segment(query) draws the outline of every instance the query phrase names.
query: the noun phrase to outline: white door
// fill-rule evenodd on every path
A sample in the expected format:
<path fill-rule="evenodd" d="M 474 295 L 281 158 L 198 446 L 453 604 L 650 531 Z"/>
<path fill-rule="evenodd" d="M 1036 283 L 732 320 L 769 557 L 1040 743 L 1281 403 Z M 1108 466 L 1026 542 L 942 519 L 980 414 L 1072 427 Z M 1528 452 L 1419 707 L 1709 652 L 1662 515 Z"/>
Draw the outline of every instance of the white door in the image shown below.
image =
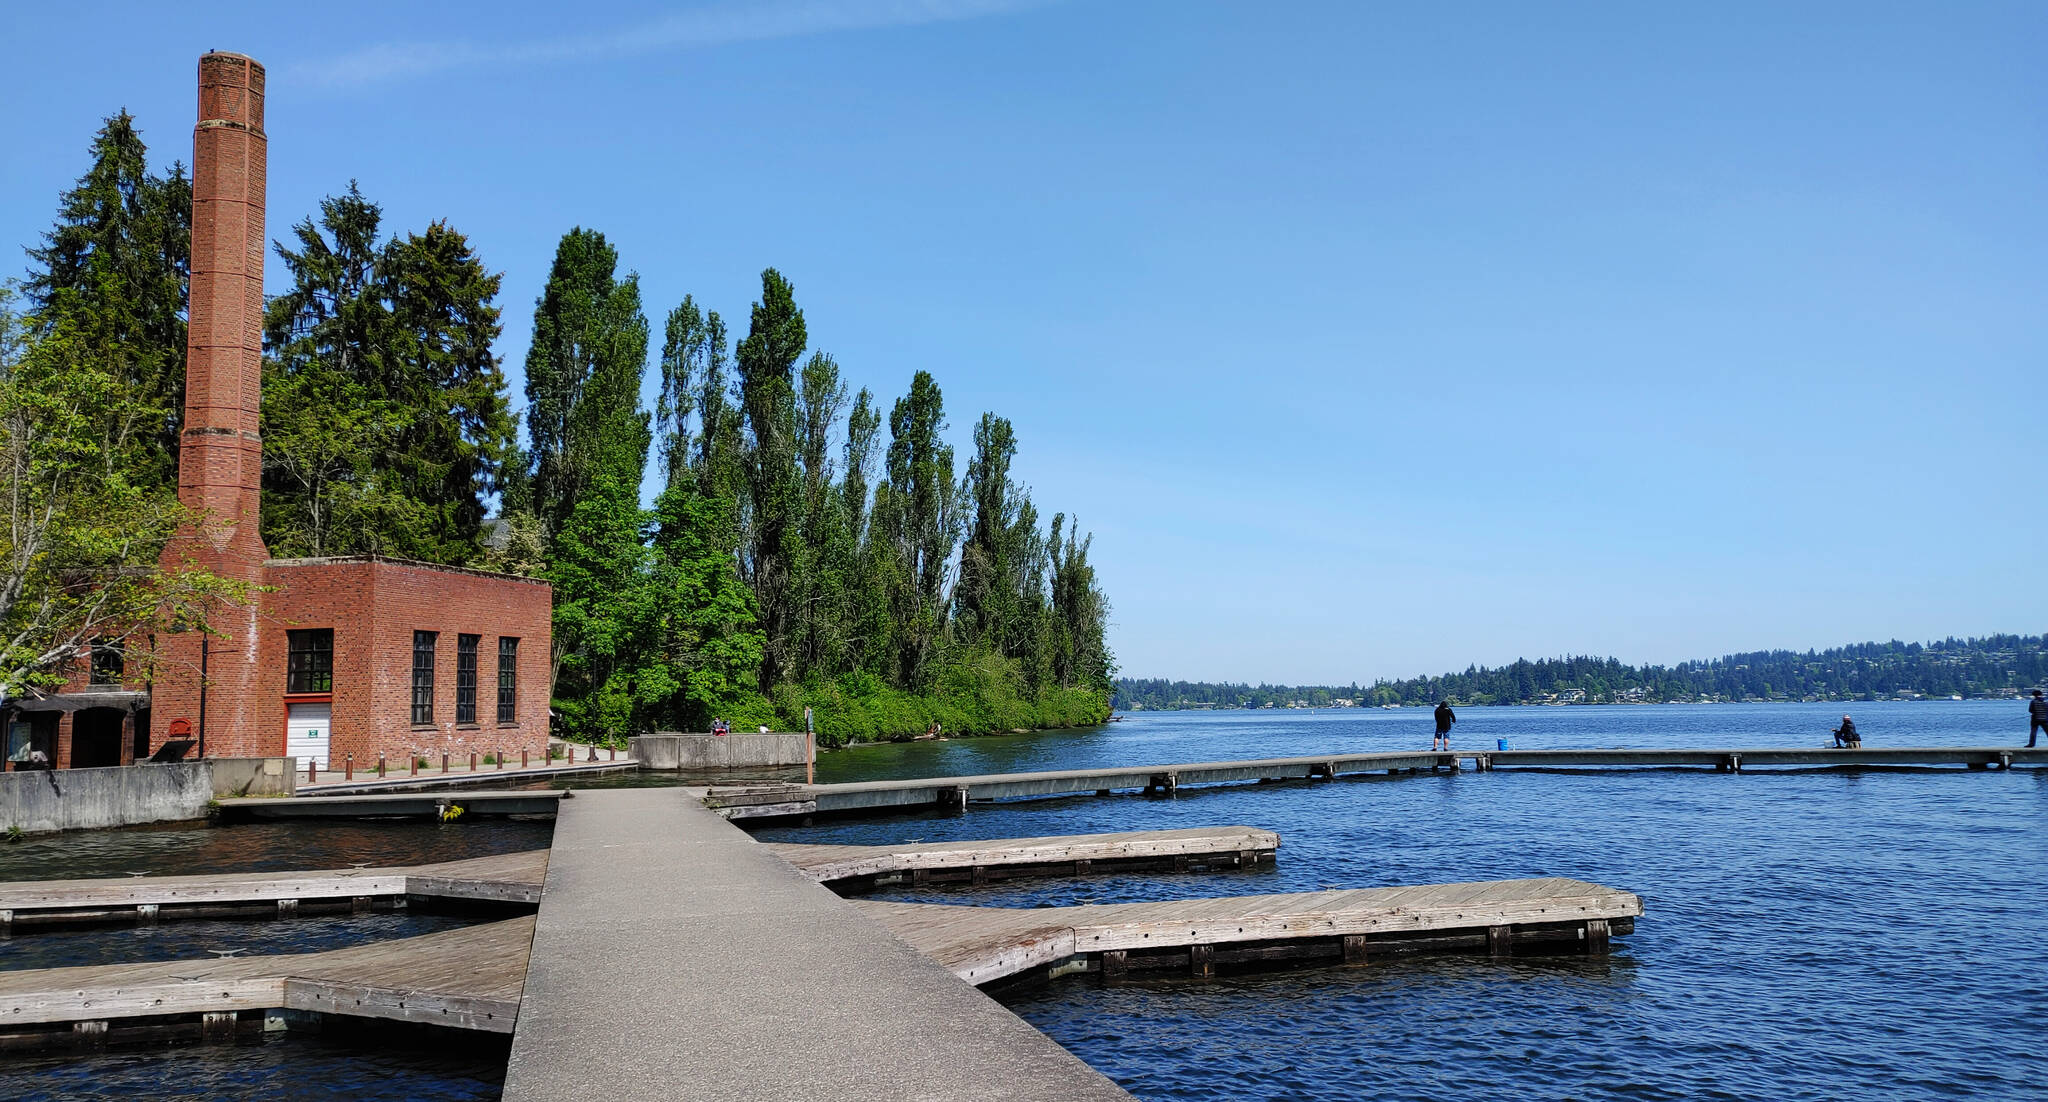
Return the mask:
<path fill-rule="evenodd" d="M 294 759 L 298 769 L 305 769 L 309 760 L 323 770 L 328 767 L 331 726 L 331 703 L 294 703 L 289 705 L 286 754 Z"/>

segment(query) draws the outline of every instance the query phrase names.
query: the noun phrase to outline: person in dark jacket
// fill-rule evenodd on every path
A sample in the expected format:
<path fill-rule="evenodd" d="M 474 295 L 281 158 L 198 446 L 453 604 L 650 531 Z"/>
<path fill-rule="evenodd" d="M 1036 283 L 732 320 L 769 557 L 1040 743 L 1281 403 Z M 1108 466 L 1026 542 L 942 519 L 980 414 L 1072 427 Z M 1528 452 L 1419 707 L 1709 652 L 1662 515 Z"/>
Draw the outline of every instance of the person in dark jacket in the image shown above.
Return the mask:
<path fill-rule="evenodd" d="M 2029 737 L 2028 748 L 2034 748 L 2037 744 L 2037 739 L 2040 733 L 2048 730 L 2048 699 L 2044 699 L 2043 691 L 2038 689 L 2032 692 L 2032 698 L 2028 705 L 2029 721 Z"/>
<path fill-rule="evenodd" d="M 1861 743 L 1859 734 L 1850 716 L 1844 714 L 1841 726 L 1833 731 L 1836 748 L 1860 748 Z"/>
<path fill-rule="evenodd" d="M 1440 701 L 1434 710 L 1435 732 L 1432 749 L 1450 751 L 1449 737 L 1452 726 L 1457 720 L 1447 701 Z"/>

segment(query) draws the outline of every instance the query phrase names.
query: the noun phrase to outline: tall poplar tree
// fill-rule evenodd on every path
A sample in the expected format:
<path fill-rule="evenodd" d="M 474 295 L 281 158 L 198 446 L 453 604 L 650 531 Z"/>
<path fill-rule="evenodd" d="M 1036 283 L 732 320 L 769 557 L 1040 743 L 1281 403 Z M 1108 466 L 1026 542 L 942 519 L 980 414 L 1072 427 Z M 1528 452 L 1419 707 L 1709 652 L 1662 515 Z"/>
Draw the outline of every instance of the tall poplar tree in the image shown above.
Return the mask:
<path fill-rule="evenodd" d="M 761 611 L 766 646 L 759 679 L 761 692 L 769 693 L 791 667 L 796 626 L 792 584 L 801 534 L 802 492 L 798 468 L 797 409 L 794 368 L 808 341 L 803 316 L 794 303 L 793 287 L 772 267 L 762 273 L 762 297 L 752 308 L 749 334 L 736 349 L 740 403 L 747 430 L 745 468 L 748 491 L 746 569 Z"/>
<path fill-rule="evenodd" d="M 946 428 L 942 394 L 929 372 L 916 372 L 909 394 L 895 403 L 889 418 L 891 439 L 886 456 L 887 479 L 877 488 L 873 522 L 894 559 L 890 572 L 890 610 L 896 626 L 895 681 L 904 688 L 923 688 L 943 640 L 950 597 L 952 560 L 958 543 L 960 523 L 953 447 L 942 440 Z"/>

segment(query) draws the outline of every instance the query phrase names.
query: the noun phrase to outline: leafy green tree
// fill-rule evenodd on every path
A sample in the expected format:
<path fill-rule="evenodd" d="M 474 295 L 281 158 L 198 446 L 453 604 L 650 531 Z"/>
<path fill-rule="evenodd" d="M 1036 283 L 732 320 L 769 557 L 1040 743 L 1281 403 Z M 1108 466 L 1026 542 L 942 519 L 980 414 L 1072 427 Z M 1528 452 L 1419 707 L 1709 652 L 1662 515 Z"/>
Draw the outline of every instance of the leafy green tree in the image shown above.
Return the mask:
<path fill-rule="evenodd" d="M 0 699 L 55 688 L 94 647 L 130 649 L 153 631 L 205 626 L 209 613 L 249 601 L 249 590 L 196 569 L 159 569 L 166 542 L 192 517 L 177 502 L 172 484 L 139 476 L 119 428 L 128 416 L 121 372 L 127 365 L 98 356 L 96 345 L 67 324 L 32 325 L 13 309 L 11 292 L 0 288 L 0 468 L 5 470 L 0 495 Z"/>
<path fill-rule="evenodd" d="M 643 541 L 646 518 L 638 503 L 637 486 L 605 470 L 587 483 L 552 541 L 546 576 L 554 589 L 554 693 L 568 735 L 587 740 L 611 740 L 640 728 L 643 715 L 675 690 L 652 660 L 658 595 L 647 579 L 648 550 Z"/>
<path fill-rule="evenodd" d="M 146 148 L 131 116 L 124 111 L 107 119 L 92 143 L 90 169 L 62 198 L 56 225 L 43 236 L 43 245 L 27 250 L 32 265 L 24 285 L 35 327 L 46 335 L 64 329 L 60 343 L 67 353 L 98 362 L 117 402 L 104 424 L 106 462 L 127 469 L 136 480 L 175 483 L 178 434 L 181 425 L 186 344 L 184 313 L 190 268 L 191 188 L 180 164 L 161 177 L 148 172 Z"/>
<path fill-rule="evenodd" d="M 1108 600 L 1098 585 L 1088 555 L 1094 536 L 1080 537 L 1078 520 L 1062 534 L 1066 516 L 1055 514 L 1048 542 L 1050 563 L 1051 663 L 1053 677 L 1062 688 L 1113 688 L 1114 663 L 1105 641 Z"/>

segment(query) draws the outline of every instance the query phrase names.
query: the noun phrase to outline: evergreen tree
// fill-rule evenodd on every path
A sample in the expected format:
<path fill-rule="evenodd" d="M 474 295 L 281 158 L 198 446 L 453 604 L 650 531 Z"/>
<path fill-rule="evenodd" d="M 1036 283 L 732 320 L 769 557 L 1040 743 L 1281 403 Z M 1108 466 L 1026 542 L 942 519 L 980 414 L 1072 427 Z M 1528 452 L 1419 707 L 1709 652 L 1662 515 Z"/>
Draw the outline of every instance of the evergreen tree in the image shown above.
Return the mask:
<path fill-rule="evenodd" d="M 64 329 L 63 349 L 94 361 L 102 368 L 116 405 L 100 429 L 107 434 L 102 453 L 106 462 L 125 468 L 137 479 L 175 482 L 178 434 L 181 423 L 186 345 L 185 305 L 190 269 L 191 187 L 180 164 L 161 177 L 147 171 L 147 151 L 132 116 L 123 111 L 107 119 L 93 141 L 89 171 L 61 197 L 57 224 L 43 236 L 43 245 L 27 250 L 32 265 L 24 285 L 35 329 L 45 335 Z"/>
<path fill-rule="evenodd" d="M 500 331 L 495 300 L 500 277 L 487 271 L 462 235 L 442 222 L 401 238 L 380 242 L 381 211 L 352 184 L 345 194 L 323 200 L 320 222 L 306 219 L 293 228 L 297 248 L 277 246 L 292 285 L 270 303 L 266 316 L 264 526 L 266 539 L 279 554 L 379 553 L 452 564 L 480 562 L 487 497 L 502 490 L 505 466 L 516 454 L 505 380 L 490 346 Z"/>

